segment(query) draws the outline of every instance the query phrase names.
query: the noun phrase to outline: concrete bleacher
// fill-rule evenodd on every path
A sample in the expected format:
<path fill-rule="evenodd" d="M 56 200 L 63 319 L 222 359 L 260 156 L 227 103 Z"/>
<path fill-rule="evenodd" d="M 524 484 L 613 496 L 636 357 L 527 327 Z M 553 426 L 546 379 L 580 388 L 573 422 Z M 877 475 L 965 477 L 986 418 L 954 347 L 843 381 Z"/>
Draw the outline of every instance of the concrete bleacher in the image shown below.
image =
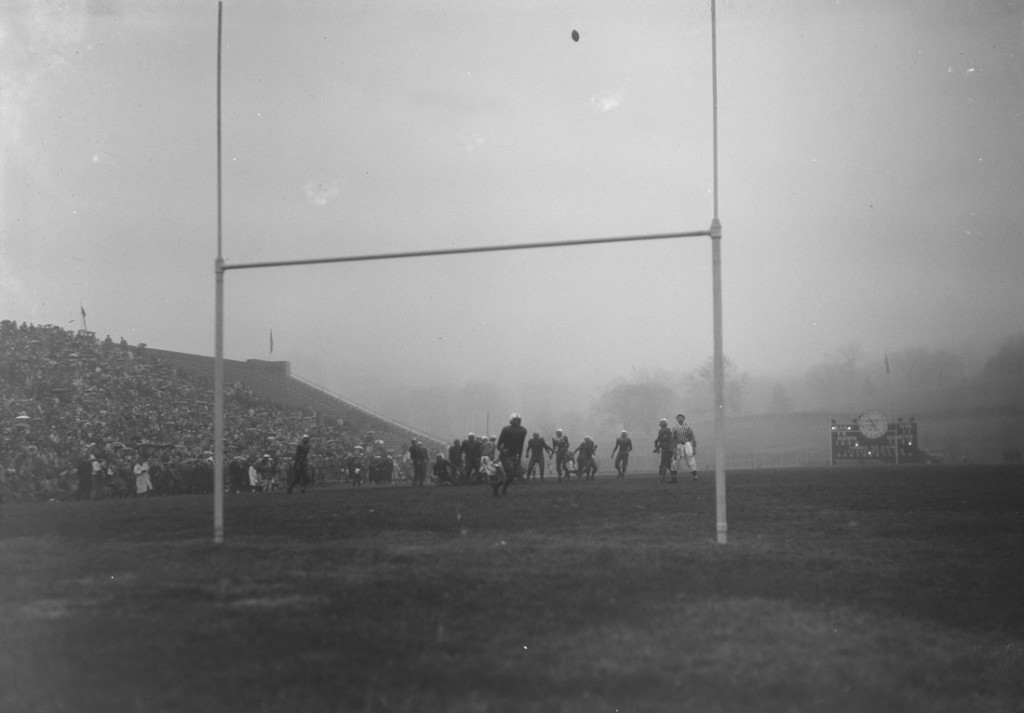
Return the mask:
<path fill-rule="evenodd" d="M 382 439 L 389 450 L 400 452 L 407 448 L 411 439 L 416 438 L 430 447 L 444 448 L 446 441 L 384 417 L 300 378 L 291 375 L 290 363 L 286 361 L 269 361 L 252 359 L 245 361 L 223 359 L 225 387 L 237 382 L 258 396 L 285 407 L 300 409 L 312 409 L 328 418 L 343 419 L 345 429 L 359 439 L 372 431 L 376 439 Z M 210 357 L 157 349 L 145 346 L 145 352 L 181 370 L 198 374 L 213 381 L 214 358 Z"/>

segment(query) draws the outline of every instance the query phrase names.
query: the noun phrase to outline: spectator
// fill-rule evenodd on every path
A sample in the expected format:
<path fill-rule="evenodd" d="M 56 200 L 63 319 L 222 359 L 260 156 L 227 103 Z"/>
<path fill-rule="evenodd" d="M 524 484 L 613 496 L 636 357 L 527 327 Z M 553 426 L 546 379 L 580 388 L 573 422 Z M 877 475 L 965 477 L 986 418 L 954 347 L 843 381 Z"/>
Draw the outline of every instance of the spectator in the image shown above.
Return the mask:
<path fill-rule="evenodd" d="M 76 468 L 76 472 L 78 480 L 78 487 L 76 496 L 78 500 L 88 500 L 92 498 L 93 478 L 93 464 L 96 458 L 90 453 L 85 453 L 79 460 Z"/>
<path fill-rule="evenodd" d="M 138 460 L 133 469 L 135 478 L 136 496 L 145 496 L 150 494 L 153 490 L 153 484 L 150 475 L 150 468 L 148 460 L 140 453 Z"/>
<path fill-rule="evenodd" d="M 457 482 L 462 480 L 464 476 L 463 467 L 463 459 L 461 443 L 459 439 L 454 439 L 451 446 L 448 449 L 448 460 L 450 467 Z"/>
<path fill-rule="evenodd" d="M 413 480 L 412 484 L 415 486 L 423 486 L 426 479 L 429 455 L 425 447 L 415 439 L 412 439 L 409 449 L 409 454 L 413 469 Z"/>

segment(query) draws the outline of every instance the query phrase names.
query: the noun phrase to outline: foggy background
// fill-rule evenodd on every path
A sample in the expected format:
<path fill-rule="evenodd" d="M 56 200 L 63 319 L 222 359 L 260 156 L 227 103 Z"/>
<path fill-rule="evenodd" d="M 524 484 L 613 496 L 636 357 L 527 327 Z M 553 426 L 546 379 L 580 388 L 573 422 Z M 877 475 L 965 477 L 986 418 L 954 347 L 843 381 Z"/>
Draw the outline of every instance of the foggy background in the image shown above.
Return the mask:
<path fill-rule="evenodd" d="M 717 15 L 724 328 L 732 411 L 956 408 L 1003 396 L 997 380 L 981 396 L 977 384 L 1001 352 L 1024 351 L 1024 201 L 1024 3 L 999 1 L 723 2 Z M 397 3 L 228 1 L 224 3 L 223 87 L 224 255 L 228 264 L 708 229 L 712 216 L 710 13 L 708 2 L 504 2 L 448 0 Z M 226 357 L 290 360 L 293 373 L 383 414 L 443 436 L 497 429 L 515 409 L 529 429 L 615 427 L 631 422 L 623 401 L 644 394 L 646 407 L 706 416 L 712 324 L 711 241 L 704 238 L 226 273 Z M 42 324 L 89 330 L 164 349 L 212 355 L 216 237 L 216 2 L 8 2 L 0 20 L 0 318 Z"/>

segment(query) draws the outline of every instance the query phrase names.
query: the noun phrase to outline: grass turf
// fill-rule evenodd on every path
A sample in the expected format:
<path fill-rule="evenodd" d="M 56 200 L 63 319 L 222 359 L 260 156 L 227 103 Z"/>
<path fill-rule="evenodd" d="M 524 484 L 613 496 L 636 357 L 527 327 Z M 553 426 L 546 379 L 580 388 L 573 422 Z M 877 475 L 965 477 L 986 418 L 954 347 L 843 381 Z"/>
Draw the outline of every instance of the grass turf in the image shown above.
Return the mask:
<path fill-rule="evenodd" d="M 626 481 L 514 484 L 505 499 L 492 498 L 489 488 L 332 488 L 299 493 L 225 497 L 226 542 L 212 545 L 212 497 L 186 497 L 5 506 L 0 533 L 0 711 L 588 711 L 1024 711 L 1024 469 L 979 466 L 755 471 L 729 473 L 729 545 L 716 545 L 714 479 L 668 485 L 645 473 Z"/>

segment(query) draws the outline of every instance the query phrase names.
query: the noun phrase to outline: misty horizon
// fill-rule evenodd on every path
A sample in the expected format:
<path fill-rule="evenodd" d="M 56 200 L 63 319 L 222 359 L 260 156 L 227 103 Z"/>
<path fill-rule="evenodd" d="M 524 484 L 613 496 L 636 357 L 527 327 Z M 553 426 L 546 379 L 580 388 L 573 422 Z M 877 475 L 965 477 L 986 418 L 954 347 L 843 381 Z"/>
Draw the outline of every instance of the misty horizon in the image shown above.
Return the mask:
<path fill-rule="evenodd" d="M 708 229 L 713 216 L 710 15 L 705 3 L 537 3 L 524 8 L 460 0 L 388 8 L 226 1 L 223 30 L 223 247 L 227 264 L 489 246 Z M 974 374 L 1003 338 L 1024 331 L 1024 204 L 1019 199 L 1024 177 L 1024 8 L 1011 4 L 817 4 L 797 0 L 774 7 L 722 2 L 717 13 L 724 354 L 753 379 L 796 376 L 856 343 L 868 363 L 916 348 L 951 351 Z M 96 334 L 200 355 L 214 352 L 214 262 L 217 236 L 216 85 L 217 14 L 215 5 L 81 1 L 57 7 L 29 3 L 12 6 L 0 55 L 4 61 L 0 187 L 0 314 L 12 320 L 79 328 L 82 310 Z M 576 413 L 612 383 L 641 372 L 687 375 L 700 367 L 713 351 L 710 240 L 692 239 L 228 272 L 225 278 L 225 357 L 288 359 L 297 373 L 370 406 L 388 385 L 506 384 L 515 399 L 562 384 Z"/>

